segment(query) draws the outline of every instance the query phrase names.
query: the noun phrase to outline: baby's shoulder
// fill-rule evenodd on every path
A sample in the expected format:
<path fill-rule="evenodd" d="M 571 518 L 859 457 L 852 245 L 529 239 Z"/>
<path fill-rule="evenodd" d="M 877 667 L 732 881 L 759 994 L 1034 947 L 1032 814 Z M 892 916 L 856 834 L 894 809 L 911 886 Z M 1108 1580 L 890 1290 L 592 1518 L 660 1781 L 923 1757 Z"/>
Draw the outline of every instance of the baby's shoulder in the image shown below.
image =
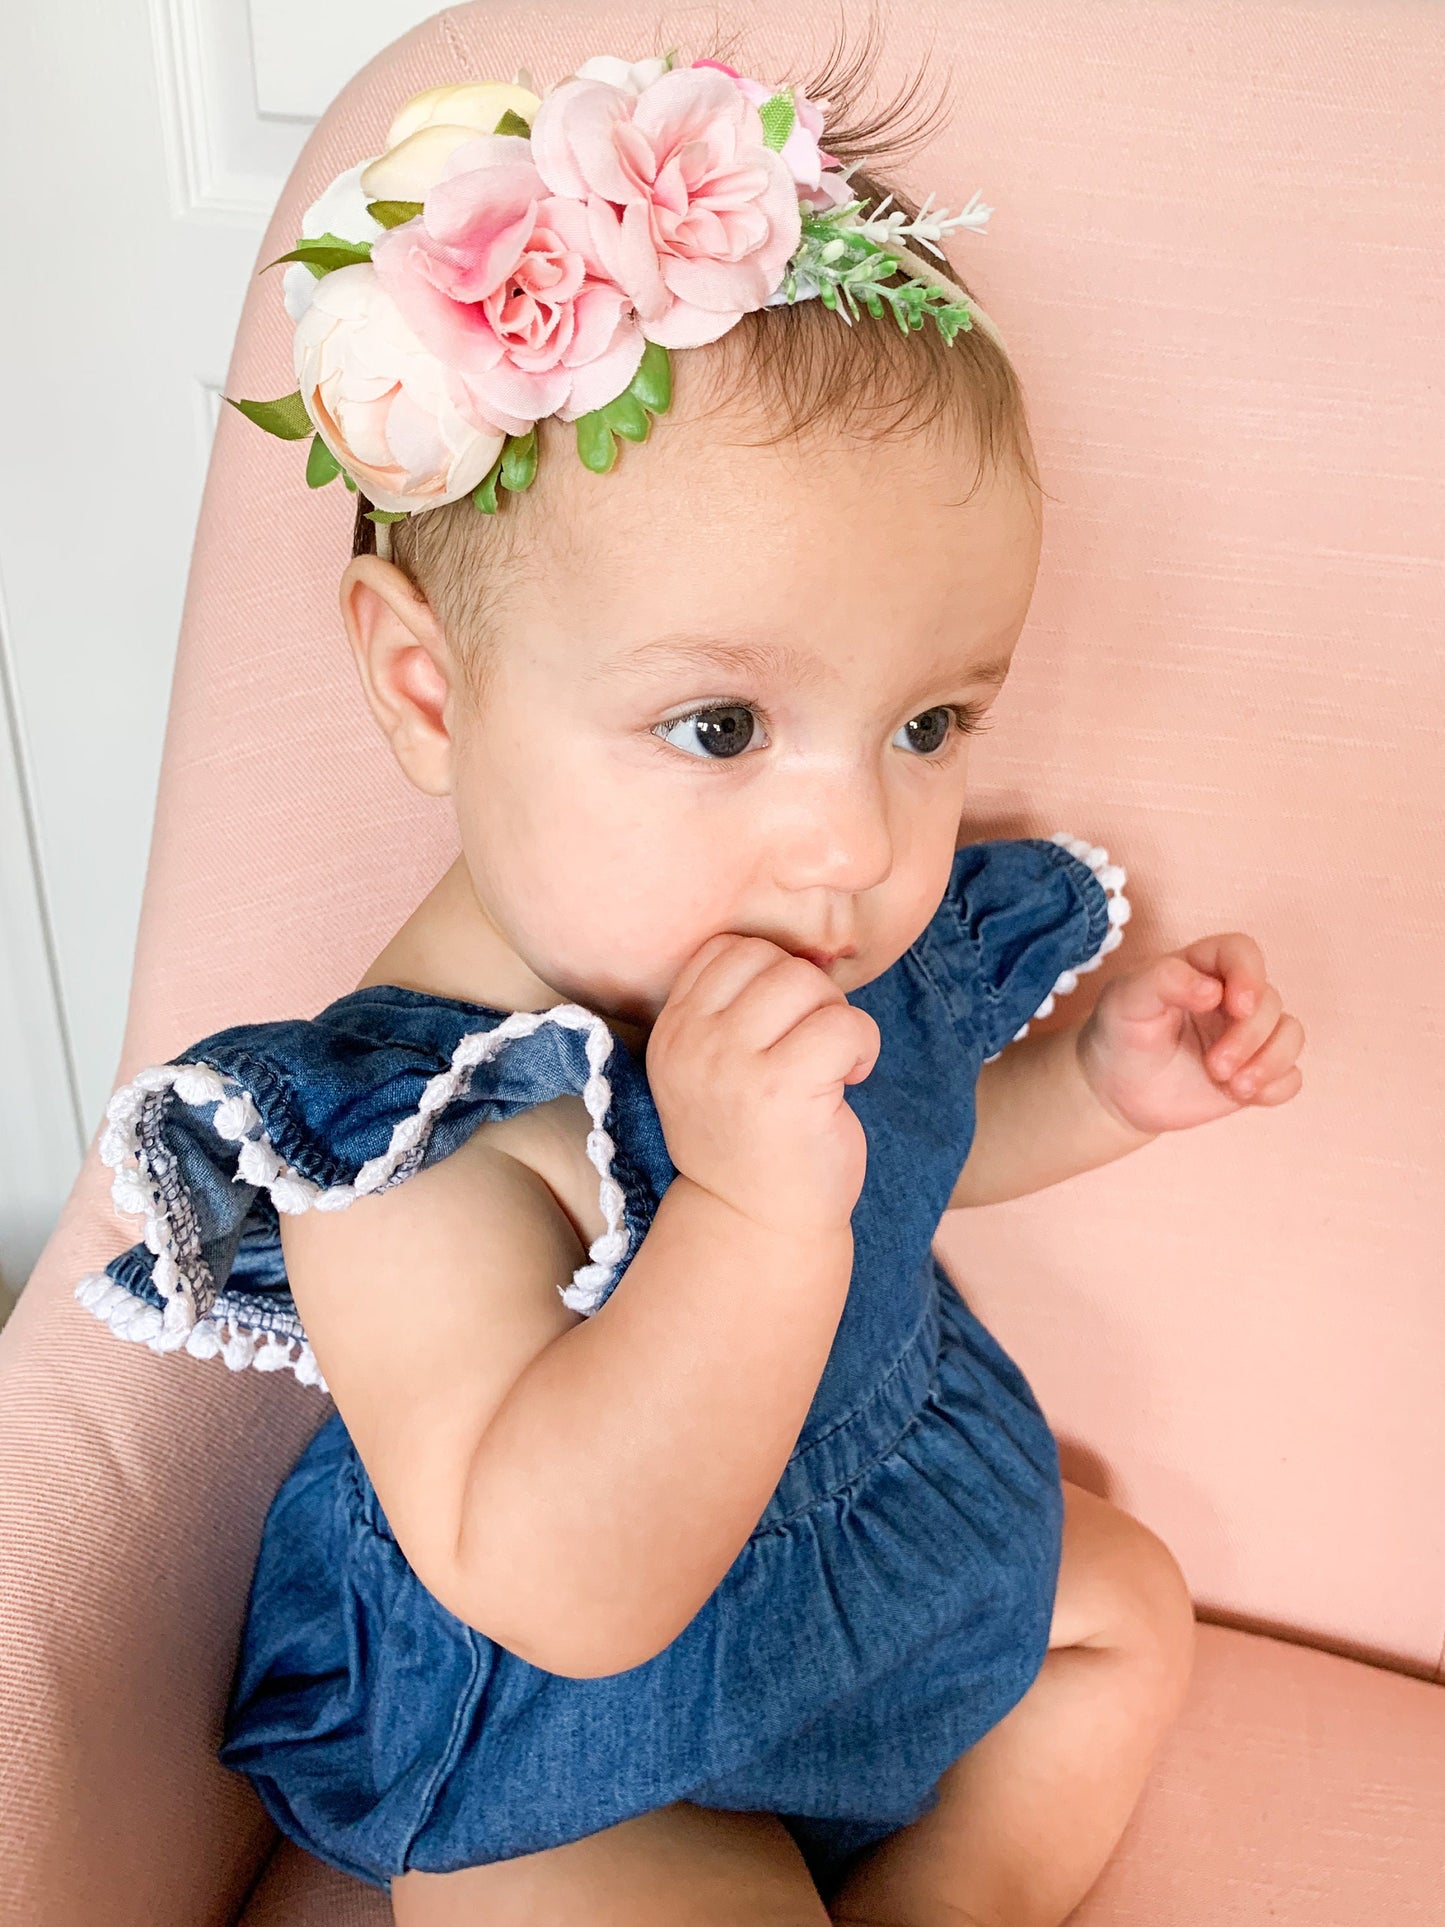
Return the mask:
<path fill-rule="evenodd" d="M 576 1005 L 510 1013 L 393 984 L 350 991 L 315 1015 L 228 1026 L 135 1075 L 111 1097 L 99 1153 L 112 1170 L 115 1203 L 144 1219 L 144 1237 L 75 1287 L 76 1297 L 116 1332 L 162 1351 L 183 1347 L 199 1357 L 221 1355 L 232 1368 L 288 1369 L 325 1388 L 286 1281 L 277 1214 L 343 1211 L 359 1197 L 383 1192 L 458 1151 L 479 1133 L 539 1174 L 587 1241 L 587 1258 L 561 1295 L 570 1308 L 592 1313 L 604 1299 L 639 1238 L 646 1205 L 638 1178 L 615 1144 L 615 1073 L 626 1074 L 626 1054 L 601 1017 Z M 591 1170 L 591 1198 L 579 1192 L 583 1170 Z"/>
<path fill-rule="evenodd" d="M 1046 837 L 989 838 L 966 844 L 957 849 L 939 908 L 909 954 L 914 965 L 935 985 L 953 1023 L 986 1062 L 1025 1034 L 1032 1019 L 1049 1016 L 1057 997 L 1067 994 L 1121 942 L 1131 908 L 1124 891 L 1126 871 L 1102 849 L 1064 831 Z"/>

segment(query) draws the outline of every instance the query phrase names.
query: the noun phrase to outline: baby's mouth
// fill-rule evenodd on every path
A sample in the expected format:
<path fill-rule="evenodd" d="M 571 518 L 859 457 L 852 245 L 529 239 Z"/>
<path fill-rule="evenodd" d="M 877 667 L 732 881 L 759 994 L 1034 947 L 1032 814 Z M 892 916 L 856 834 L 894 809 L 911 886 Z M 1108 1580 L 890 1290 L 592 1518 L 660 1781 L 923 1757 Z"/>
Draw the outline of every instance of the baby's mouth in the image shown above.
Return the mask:
<path fill-rule="evenodd" d="M 827 950 L 798 947 L 793 949 L 791 953 L 812 963 L 821 970 L 828 971 L 841 959 L 855 955 L 857 950 L 853 947 L 837 950 Z"/>

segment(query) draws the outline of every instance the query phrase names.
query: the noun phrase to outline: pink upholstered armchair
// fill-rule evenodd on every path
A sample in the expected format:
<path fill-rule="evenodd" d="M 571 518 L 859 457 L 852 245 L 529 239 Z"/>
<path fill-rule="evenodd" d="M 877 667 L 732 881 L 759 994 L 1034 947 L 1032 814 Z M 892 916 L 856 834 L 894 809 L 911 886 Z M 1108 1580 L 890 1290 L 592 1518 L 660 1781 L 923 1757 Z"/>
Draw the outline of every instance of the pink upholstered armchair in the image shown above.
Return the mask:
<path fill-rule="evenodd" d="M 1090 1927 L 1401 1927 L 1445 1920 L 1445 1484 L 1441 950 L 1445 943 L 1445 656 L 1440 635 L 1445 419 L 1439 368 L 1445 293 L 1445 15 L 1422 0 L 1385 9 L 1320 0 L 1250 7 L 900 0 L 880 89 L 890 97 L 926 44 L 954 82 L 954 118 L 906 181 L 958 207 L 976 187 L 997 210 L 989 233 L 950 244 L 1020 365 L 1051 500 L 1039 592 L 991 733 L 977 745 L 970 835 L 1075 833 L 1126 865 L 1136 916 L 1108 971 L 1209 929 L 1250 930 L 1309 1036 L 1299 1099 L 1174 1138 L 1054 1190 L 946 1220 L 940 1243 L 970 1300 L 1025 1368 L 1062 1443 L 1066 1473 L 1142 1516 L 1177 1552 L 1204 1620 L 1192 1696 L 1110 1869 L 1076 1918 Z M 73 1299 L 73 1283 L 137 1237 L 93 1148 L 0 1346 L 0 1905 L 6 1927 L 313 1927 L 389 1920 L 386 1899 L 281 1842 L 246 1783 L 213 1757 L 262 1520 L 278 1484 L 332 1405 L 285 1370 L 267 1375 L 120 1342 Z M 300 488 L 298 455 L 223 409 L 194 551 L 119 1081 L 223 1024 L 312 1012 L 346 989 L 454 854 L 446 808 L 407 789 L 361 705 L 334 606 L 352 498 Z M 528 69 L 548 83 L 592 53 L 696 45 L 693 10 L 474 3 L 433 18 L 385 51 L 333 104 L 296 166 L 257 259 L 290 247 L 302 208 L 355 156 L 376 152 L 394 104 L 431 83 Z M 226 392 L 273 396 L 292 385 L 278 273 L 252 282 Z M 838 16 L 776 1 L 737 12 L 759 72 L 804 74 Z M 1102 980 L 1093 976 L 1048 1024 L 1077 1021 Z"/>

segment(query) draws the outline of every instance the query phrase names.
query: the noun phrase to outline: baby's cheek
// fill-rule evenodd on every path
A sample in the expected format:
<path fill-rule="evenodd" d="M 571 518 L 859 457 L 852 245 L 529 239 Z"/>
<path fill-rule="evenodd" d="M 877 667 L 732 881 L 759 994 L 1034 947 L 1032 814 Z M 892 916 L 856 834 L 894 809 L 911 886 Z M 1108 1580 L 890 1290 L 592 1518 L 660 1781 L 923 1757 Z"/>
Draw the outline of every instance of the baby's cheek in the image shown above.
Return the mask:
<path fill-rule="evenodd" d="M 727 920 L 703 879 L 665 867 L 656 853 L 584 832 L 579 824 L 577 834 L 546 850 L 534 849 L 532 866 L 508 878 L 514 942 L 544 979 L 581 1001 L 642 1020 L 656 1016 L 685 960 Z"/>

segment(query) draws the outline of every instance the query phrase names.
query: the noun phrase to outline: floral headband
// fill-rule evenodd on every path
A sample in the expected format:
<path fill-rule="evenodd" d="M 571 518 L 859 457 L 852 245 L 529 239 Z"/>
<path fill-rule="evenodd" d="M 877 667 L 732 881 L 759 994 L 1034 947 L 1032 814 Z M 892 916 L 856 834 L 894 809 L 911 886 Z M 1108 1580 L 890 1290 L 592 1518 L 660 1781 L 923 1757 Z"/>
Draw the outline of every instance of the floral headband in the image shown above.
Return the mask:
<path fill-rule="evenodd" d="M 389 523 L 470 495 L 478 510 L 496 513 L 499 489 L 525 490 L 537 471 L 536 421 L 552 415 L 575 424 L 579 459 L 597 473 L 613 467 L 619 438 L 641 442 L 672 399 L 669 351 L 716 341 L 748 311 L 817 297 L 851 324 L 860 303 L 876 318 L 890 311 L 905 333 L 931 320 L 947 343 L 978 321 L 997 341 L 999 332 L 954 280 L 905 244 L 905 235 L 943 260 L 938 241 L 955 226 L 982 232 L 992 211 L 974 198 L 960 214 L 884 212 L 891 194 L 866 218 L 841 165 L 818 145 L 828 101 L 810 101 L 794 86 L 768 87 L 710 59 L 678 69 L 672 53 L 637 63 L 597 56 L 539 98 L 525 70 L 510 83 L 470 82 L 431 88 L 405 102 L 391 124 L 384 153 L 339 175 L 307 212 L 283 282 L 299 389 L 275 401 L 228 400 L 261 428 L 288 441 L 311 437 L 305 480 L 313 488 L 340 478 L 371 501 L 379 554 L 390 554 Z"/>

